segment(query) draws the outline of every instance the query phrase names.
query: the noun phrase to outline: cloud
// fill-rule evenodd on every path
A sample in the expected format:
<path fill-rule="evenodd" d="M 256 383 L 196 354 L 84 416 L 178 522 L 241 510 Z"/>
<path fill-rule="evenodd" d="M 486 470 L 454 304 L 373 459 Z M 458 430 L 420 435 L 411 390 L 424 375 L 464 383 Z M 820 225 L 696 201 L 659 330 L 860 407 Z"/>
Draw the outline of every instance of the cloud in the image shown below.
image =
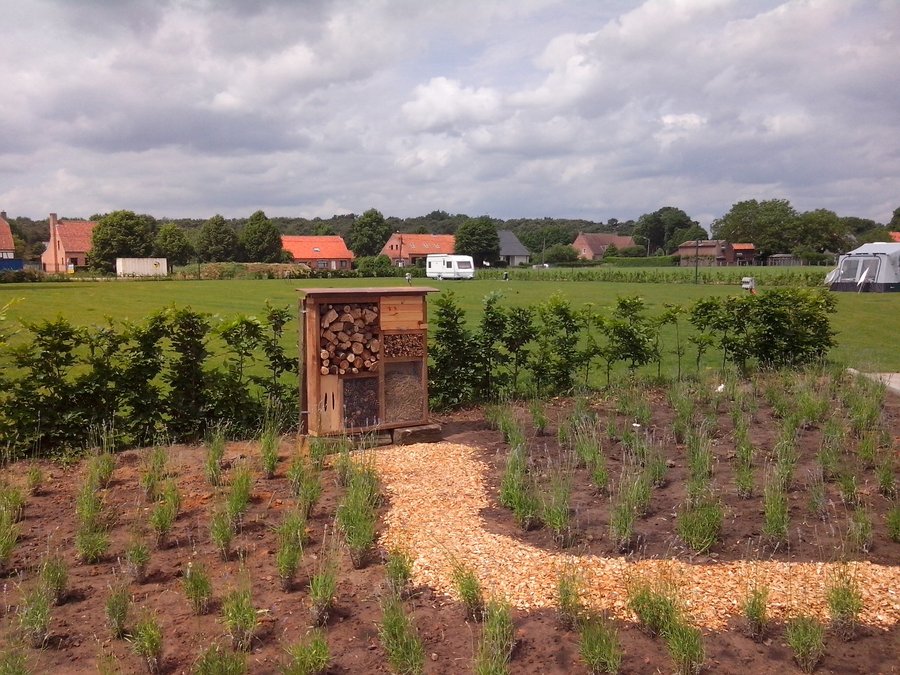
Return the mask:
<path fill-rule="evenodd" d="M 360 212 L 372 205 L 391 215 L 416 215 L 439 209 L 504 217 L 551 216 L 628 219 L 672 203 L 704 223 L 743 198 L 788 197 L 800 210 L 828 206 L 843 214 L 888 220 L 900 178 L 900 34 L 900 3 L 853 0 L 639 0 L 422 3 L 416 0 L 227 0 L 0 1 L 0 10 L 16 28 L 0 40 L 0 178 L 0 205 L 11 214 L 42 216 L 48 211 L 85 214 L 122 207 L 171 216 L 245 215 L 260 207 L 278 214 L 331 215 L 330 209 Z"/>

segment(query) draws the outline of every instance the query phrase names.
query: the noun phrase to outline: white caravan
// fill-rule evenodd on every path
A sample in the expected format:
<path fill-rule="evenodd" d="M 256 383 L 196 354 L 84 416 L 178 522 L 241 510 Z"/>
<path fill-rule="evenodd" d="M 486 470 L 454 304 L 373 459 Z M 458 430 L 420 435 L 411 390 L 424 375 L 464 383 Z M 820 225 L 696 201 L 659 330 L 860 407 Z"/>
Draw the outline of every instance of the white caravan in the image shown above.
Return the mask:
<path fill-rule="evenodd" d="M 475 274 L 474 263 L 472 256 L 462 255 L 441 255 L 428 255 L 426 259 L 426 277 L 433 279 L 473 279 Z"/>

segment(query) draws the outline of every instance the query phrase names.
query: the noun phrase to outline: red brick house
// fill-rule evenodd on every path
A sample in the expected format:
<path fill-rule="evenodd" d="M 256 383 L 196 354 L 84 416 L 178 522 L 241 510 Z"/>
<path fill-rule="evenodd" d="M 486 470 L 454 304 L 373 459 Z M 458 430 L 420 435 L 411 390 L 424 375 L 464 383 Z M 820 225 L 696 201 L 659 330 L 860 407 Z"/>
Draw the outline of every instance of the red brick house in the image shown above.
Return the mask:
<path fill-rule="evenodd" d="M 10 224 L 6 219 L 6 211 L 0 212 L 0 259 L 11 259 L 15 257 L 15 245 Z"/>
<path fill-rule="evenodd" d="M 282 248 L 288 251 L 293 257 L 293 262 L 307 264 L 311 269 L 330 270 L 350 270 L 355 255 L 347 247 L 341 236 L 302 236 L 282 235 Z"/>
<path fill-rule="evenodd" d="M 572 245 L 578 254 L 579 258 L 585 260 L 594 260 L 601 259 L 611 245 L 620 250 L 625 248 L 634 247 L 636 244 L 633 238 L 629 236 L 601 233 L 579 233 Z"/>
<path fill-rule="evenodd" d="M 41 256 L 42 267 L 45 272 L 52 273 L 63 273 L 72 272 L 87 265 L 87 256 L 92 247 L 92 234 L 97 222 L 78 220 L 57 220 L 57 214 L 51 212 L 49 216 L 50 236 L 47 248 Z"/>
<path fill-rule="evenodd" d="M 691 240 L 680 245 L 676 253 L 680 258 L 680 266 L 695 266 L 695 260 L 698 266 L 720 266 L 733 265 L 735 261 L 735 253 L 732 244 L 724 240 L 703 240 L 699 241 Z"/>
<path fill-rule="evenodd" d="M 416 264 L 419 259 L 424 260 L 428 255 L 439 254 L 455 254 L 455 235 L 421 234 L 393 233 L 381 250 L 381 254 L 389 257 L 393 265 L 404 266 L 411 266 Z"/>
<path fill-rule="evenodd" d="M 756 252 L 755 245 L 751 243 L 734 243 L 732 247 L 734 251 L 735 263 L 739 266 L 743 266 L 754 265 L 756 261 Z"/>

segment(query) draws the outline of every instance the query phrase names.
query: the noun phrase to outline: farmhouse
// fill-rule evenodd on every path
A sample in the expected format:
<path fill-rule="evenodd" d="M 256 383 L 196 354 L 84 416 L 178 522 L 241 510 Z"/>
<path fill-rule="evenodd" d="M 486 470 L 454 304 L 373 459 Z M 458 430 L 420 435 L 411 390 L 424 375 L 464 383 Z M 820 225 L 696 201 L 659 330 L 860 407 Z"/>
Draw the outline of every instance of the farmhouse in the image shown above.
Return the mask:
<path fill-rule="evenodd" d="M 15 247 L 11 228 L 6 218 L 6 211 L 0 212 L 0 259 L 10 259 L 14 258 Z"/>
<path fill-rule="evenodd" d="M 754 265 L 756 261 L 756 252 L 755 245 L 751 243 L 733 243 L 732 247 L 734 251 L 735 263 L 739 266 L 743 266 Z"/>
<path fill-rule="evenodd" d="M 579 233 L 572 245 L 577 252 L 580 259 L 587 260 L 594 260 L 601 259 L 611 245 L 620 250 L 626 248 L 634 247 L 636 245 L 633 237 L 604 233 Z"/>
<path fill-rule="evenodd" d="M 295 263 L 305 263 L 312 269 L 327 270 L 350 270 L 354 255 L 347 247 L 342 237 L 338 236 L 304 236 L 282 235 L 282 248 L 290 253 Z"/>
<path fill-rule="evenodd" d="M 76 269 L 85 267 L 87 263 L 87 256 L 92 246 L 92 234 L 97 222 L 78 220 L 57 220 L 57 214 L 51 212 L 49 216 L 50 236 L 47 248 L 41 257 L 42 267 L 45 272 L 52 273 L 73 273 Z"/>
<path fill-rule="evenodd" d="M 530 252 L 520 241 L 512 231 L 506 230 L 499 230 L 498 232 L 500 243 L 500 260 L 504 262 L 511 267 L 529 263 L 530 257 Z"/>
<path fill-rule="evenodd" d="M 733 245 L 724 240 L 694 240 L 685 242 L 679 246 L 676 254 L 680 257 L 680 266 L 722 266 L 735 264 L 735 251 Z"/>
<path fill-rule="evenodd" d="M 421 234 L 393 233 L 382 249 L 380 254 L 388 256 L 393 264 L 401 267 L 415 265 L 420 260 L 424 261 L 428 255 L 439 254 L 452 255 L 455 251 L 455 235 Z"/>

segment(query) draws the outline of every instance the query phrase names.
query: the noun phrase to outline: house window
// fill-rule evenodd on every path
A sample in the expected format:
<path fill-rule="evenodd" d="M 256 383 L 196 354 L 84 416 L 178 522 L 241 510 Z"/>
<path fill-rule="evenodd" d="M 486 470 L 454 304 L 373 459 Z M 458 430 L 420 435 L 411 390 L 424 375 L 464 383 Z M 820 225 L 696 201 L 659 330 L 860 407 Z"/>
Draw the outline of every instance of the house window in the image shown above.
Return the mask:
<path fill-rule="evenodd" d="M 327 264 L 328 264 L 326 260 L 318 260 L 317 263 L 317 268 L 320 269 L 327 269 Z"/>
<path fill-rule="evenodd" d="M 10 259 L 13 258 L 13 251 L 0 251 L 0 258 L 6 259 Z"/>
<path fill-rule="evenodd" d="M 346 268 L 347 266 L 347 261 L 345 260 L 340 260 L 340 264 L 339 262 L 341 268 Z"/>

